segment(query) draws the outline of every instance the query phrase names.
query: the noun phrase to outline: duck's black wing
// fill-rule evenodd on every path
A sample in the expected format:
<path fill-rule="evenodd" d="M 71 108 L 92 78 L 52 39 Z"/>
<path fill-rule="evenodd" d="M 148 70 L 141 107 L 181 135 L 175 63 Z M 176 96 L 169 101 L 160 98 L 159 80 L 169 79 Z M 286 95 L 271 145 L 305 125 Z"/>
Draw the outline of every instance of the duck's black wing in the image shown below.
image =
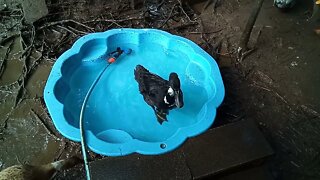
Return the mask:
<path fill-rule="evenodd" d="M 168 82 L 168 81 L 164 79 L 157 75 L 150 72 L 145 68 L 141 65 L 137 65 L 135 71 L 134 69 L 135 80 L 138 82 L 139 86 L 139 91 L 142 93 L 153 93 L 151 92 L 155 90 L 153 89 L 163 86 L 167 86 Z"/>

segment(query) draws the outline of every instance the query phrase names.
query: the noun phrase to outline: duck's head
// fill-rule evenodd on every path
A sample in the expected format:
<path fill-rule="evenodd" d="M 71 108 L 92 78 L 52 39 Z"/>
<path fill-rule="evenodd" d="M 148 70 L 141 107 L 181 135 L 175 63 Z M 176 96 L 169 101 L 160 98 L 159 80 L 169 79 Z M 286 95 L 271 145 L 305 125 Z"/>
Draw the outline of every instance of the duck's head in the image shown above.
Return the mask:
<path fill-rule="evenodd" d="M 179 108 L 182 108 L 184 104 L 183 99 L 183 95 L 182 91 L 180 87 L 180 80 L 177 74 L 175 73 L 171 73 L 169 77 L 169 86 L 168 92 L 169 96 L 174 97 L 175 101 L 175 106 Z"/>

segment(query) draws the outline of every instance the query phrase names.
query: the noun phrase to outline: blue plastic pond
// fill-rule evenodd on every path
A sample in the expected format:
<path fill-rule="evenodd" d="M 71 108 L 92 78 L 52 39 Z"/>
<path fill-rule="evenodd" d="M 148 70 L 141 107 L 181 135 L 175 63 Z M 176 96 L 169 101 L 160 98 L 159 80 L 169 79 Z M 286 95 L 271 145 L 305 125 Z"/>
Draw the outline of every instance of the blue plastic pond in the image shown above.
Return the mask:
<path fill-rule="evenodd" d="M 44 90 L 44 99 L 55 126 L 62 135 L 74 141 L 80 141 L 79 120 L 80 111 L 85 95 L 100 71 L 107 65 L 107 55 L 118 47 L 132 49 L 132 53 L 128 55 L 122 55 L 115 63 L 111 64 L 98 81 L 89 98 L 85 109 L 84 122 L 86 137 L 86 143 L 91 150 L 99 154 L 110 156 L 118 156 L 125 155 L 135 152 L 143 154 L 161 154 L 175 149 L 189 137 L 195 136 L 207 130 L 213 124 L 216 114 L 216 110 L 223 100 L 225 91 L 220 72 L 214 59 L 192 41 L 163 31 L 151 29 L 115 29 L 100 33 L 93 33 L 82 37 L 67 51 L 60 56 L 53 67 Z M 158 74 L 166 80 L 171 72 L 176 72 L 179 76 L 184 96 L 184 108 L 171 110 L 167 121 L 160 125 L 156 119 L 154 112 L 145 102 L 138 89 L 138 85 L 134 78 L 134 69 L 139 63 L 152 72 Z"/>

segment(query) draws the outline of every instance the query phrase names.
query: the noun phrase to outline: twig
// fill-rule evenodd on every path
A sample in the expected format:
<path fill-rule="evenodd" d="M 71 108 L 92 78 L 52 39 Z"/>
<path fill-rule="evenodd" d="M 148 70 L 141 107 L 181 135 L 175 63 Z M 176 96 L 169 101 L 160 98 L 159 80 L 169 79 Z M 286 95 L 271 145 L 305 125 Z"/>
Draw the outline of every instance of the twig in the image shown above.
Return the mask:
<path fill-rule="evenodd" d="M 19 84 L 16 96 L 15 97 L 15 102 L 14 107 L 15 107 L 23 100 L 24 100 L 23 96 L 24 94 L 26 83 L 27 85 L 28 78 L 33 70 L 38 66 L 43 56 L 43 55 L 41 50 L 41 55 L 36 59 L 34 60 L 32 64 L 29 68 L 27 67 L 26 63 L 24 63 L 24 67 L 25 67 L 21 76 L 19 80 L 18 81 Z M 42 48 L 43 50 L 43 45 Z M 27 72 L 24 72 L 25 71 Z"/>
<path fill-rule="evenodd" d="M 50 51 L 51 53 L 55 47 L 56 49 L 68 42 L 68 40 L 71 40 L 67 38 L 69 38 L 69 37 L 68 33 L 63 33 L 62 37 L 58 39 L 58 40 L 55 44 L 55 45 L 58 44 L 57 46 L 47 46 L 49 49 L 45 52 L 47 52 L 47 57 Z"/>
<path fill-rule="evenodd" d="M 66 149 L 67 147 L 67 143 L 65 139 L 63 137 L 61 141 L 63 142 L 61 142 L 62 144 L 62 148 L 60 148 L 59 152 L 55 158 L 53 159 L 56 161 L 60 159 L 63 153 Z"/>
<path fill-rule="evenodd" d="M 234 52 L 230 52 L 222 53 L 217 52 L 217 55 L 221 56 L 230 57 L 231 57 L 232 54 L 234 54 Z"/>
<path fill-rule="evenodd" d="M 0 134 L 1 136 L 4 132 L 4 131 L 7 127 L 8 122 L 9 118 L 9 116 L 7 116 L 6 119 L 5 119 L 3 124 L 1 128 L 0 126 Z"/>
<path fill-rule="evenodd" d="M 300 166 L 296 163 L 294 161 L 290 161 L 291 164 L 298 168 L 300 168 Z"/>
<path fill-rule="evenodd" d="M 33 25 L 32 28 L 31 41 L 29 46 L 26 47 L 28 48 L 25 48 L 23 52 L 22 52 L 20 57 L 21 57 L 25 56 L 26 58 L 24 59 L 28 58 L 28 55 L 29 57 L 31 53 L 31 49 L 34 45 L 35 35 L 35 28 Z M 20 36 L 22 40 L 22 43 L 24 43 L 21 32 L 20 35 Z"/>
<path fill-rule="evenodd" d="M 250 84 L 251 86 L 255 86 L 256 87 L 264 90 L 270 92 L 274 93 L 277 97 L 281 99 L 284 103 L 288 105 L 289 103 L 279 94 L 273 90 L 267 88 L 262 86 L 258 85 L 254 82 L 254 84 Z"/>
<path fill-rule="evenodd" d="M 114 21 L 113 23 L 117 25 L 117 26 L 122 28 L 122 26 L 116 22 Z M 113 21 L 114 19 L 114 18 L 111 12 L 110 15 L 112 19 Z"/>
<path fill-rule="evenodd" d="M 26 49 L 25 48 L 21 54 L 21 57 L 25 56 L 26 55 L 26 57 L 27 57 L 32 53 L 30 53 L 31 51 L 32 46 L 33 48 L 33 43 L 35 41 L 32 41 L 32 42 Z M 27 55 L 25 54 L 29 54 L 29 55 Z"/>
<path fill-rule="evenodd" d="M 25 60 L 26 60 L 31 53 L 31 49 L 34 45 L 35 35 L 35 28 L 36 27 L 32 26 L 31 41 L 29 46 L 27 46 L 27 48 L 22 52 L 20 57 L 26 56 L 25 57 L 24 61 Z M 20 37 L 21 37 L 23 44 L 24 42 L 22 37 L 22 33 L 20 33 Z"/>
<path fill-rule="evenodd" d="M 14 86 L 18 83 L 17 80 L 13 82 L 12 83 L 0 86 L 0 89 L 3 88 L 6 90 L 6 89 L 10 89 L 10 86 Z"/>
<path fill-rule="evenodd" d="M 190 23 L 184 24 L 175 26 L 171 26 L 171 27 L 164 29 L 168 31 L 170 30 L 179 29 L 181 29 L 186 28 L 190 26 L 193 26 L 198 24 L 198 22 L 192 22 Z"/>
<path fill-rule="evenodd" d="M 201 13 L 203 13 L 212 2 L 213 1 L 217 1 L 215 0 L 207 0 L 207 1 L 203 7 Z"/>
<path fill-rule="evenodd" d="M 275 95 L 279 97 L 282 101 L 288 105 L 289 104 L 281 95 L 274 91 L 272 92 L 276 94 Z"/>
<path fill-rule="evenodd" d="M 252 11 L 246 25 L 244 30 L 240 39 L 238 51 L 238 61 L 242 60 L 243 58 L 241 57 L 243 53 L 243 52 L 247 51 L 248 47 L 248 43 L 252 30 L 257 18 L 261 8 L 264 1 L 265 0 L 258 0 L 256 5 L 254 9 Z"/>
<path fill-rule="evenodd" d="M 199 26 L 200 24 L 200 32 L 204 32 L 204 27 L 202 19 L 200 17 L 199 22 L 200 20 Z M 201 34 L 201 37 L 204 41 L 204 38 L 203 33 L 199 33 Z"/>
<path fill-rule="evenodd" d="M 32 108 L 31 111 L 31 112 L 34 117 L 35 117 L 38 122 L 42 124 L 45 129 L 46 129 L 47 133 L 54 137 L 56 138 L 54 139 L 60 139 L 51 129 L 47 123 L 46 125 L 46 122 L 37 114 L 35 112 Z"/>
<path fill-rule="evenodd" d="M 12 113 L 13 113 L 14 109 L 10 109 L 12 110 L 7 114 L 3 124 L 1 128 L 0 126 L 0 134 L 1 136 L 4 132 L 4 131 L 8 126 L 8 122 Z"/>
<path fill-rule="evenodd" d="M 9 41 L 16 37 L 18 37 L 20 35 L 20 31 L 19 33 L 15 33 L 10 35 L 10 36 L 4 38 L 2 37 L 1 36 L 0 43 L 1 46 L 5 44 Z"/>
<path fill-rule="evenodd" d="M 214 13 L 217 7 L 218 3 L 220 3 L 220 0 L 215 0 L 213 4 L 213 13 Z"/>
<path fill-rule="evenodd" d="M 299 106 L 303 109 L 302 110 L 311 115 L 315 117 L 320 118 L 320 113 L 316 111 L 315 110 L 308 107 L 304 105 Z"/>
<path fill-rule="evenodd" d="M 12 91 L 2 90 L 0 88 L 0 92 L 5 93 L 12 94 L 13 92 Z"/>
<path fill-rule="evenodd" d="M 174 4 L 170 11 L 169 15 L 168 16 L 164 22 L 163 21 L 162 25 L 159 26 L 159 28 L 161 28 L 168 22 L 172 15 L 173 11 L 177 4 Z"/>
<path fill-rule="evenodd" d="M 68 28 L 77 33 L 84 35 L 88 34 L 88 32 L 83 32 L 85 31 L 78 30 L 70 26 L 68 26 Z"/>
<path fill-rule="evenodd" d="M 183 5 L 181 1 L 182 0 L 178 0 L 178 1 L 180 5 L 181 6 L 179 6 L 182 12 L 187 18 L 189 21 L 190 22 L 197 22 L 192 20 L 191 20 L 187 13 L 185 11 L 183 7 Z"/>
<path fill-rule="evenodd" d="M 199 33 L 201 34 L 201 38 L 204 42 L 206 46 L 208 49 L 209 50 L 212 46 L 208 40 L 204 35 L 204 33 Z M 199 25 L 200 23 L 200 31 L 203 32 L 204 32 L 204 27 L 202 19 L 200 17 L 199 21 L 200 21 Z"/>
<path fill-rule="evenodd" d="M 27 74 L 30 74 L 32 70 L 34 70 L 39 64 L 43 56 L 42 52 L 43 50 L 43 44 L 40 51 L 41 54 L 38 58 L 34 60 L 32 64 L 28 70 Z"/>
<path fill-rule="evenodd" d="M 319 4 L 314 3 L 313 8 L 312 14 L 310 18 L 309 18 L 312 22 L 316 22 L 319 18 L 318 13 L 319 15 L 319 11 L 320 9 Z"/>
<path fill-rule="evenodd" d="M 58 27 L 76 36 L 78 35 L 69 29 L 65 27 L 58 25 L 56 26 Z"/>
<path fill-rule="evenodd" d="M 22 82 L 18 87 L 18 88 L 15 98 L 14 103 L 14 107 L 13 105 L 14 109 L 19 103 L 20 105 L 20 103 L 22 100 L 22 98 L 24 94 L 24 82 Z"/>
<path fill-rule="evenodd" d="M 211 49 L 212 55 L 217 61 L 220 61 L 220 54 L 219 54 L 221 50 L 223 41 L 223 39 L 218 40 L 220 41 L 216 41 L 218 42 L 214 44 Z"/>
<path fill-rule="evenodd" d="M 240 52 L 238 49 L 238 53 L 241 53 L 239 57 L 238 55 L 237 61 L 239 62 L 242 62 L 243 60 L 244 59 L 249 55 L 256 50 L 256 47 L 252 47 L 254 48 L 248 50 L 244 52 Z"/>
<path fill-rule="evenodd" d="M 121 19 L 117 19 L 119 20 L 114 19 L 110 20 L 112 19 L 97 19 L 84 22 L 85 24 L 89 23 L 98 22 L 108 22 L 115 23 L 119 23 L 127 21 L 136 20 L 141 20 L 145 18 L 142 17 L 129 17 L 131 18 Z"/>
<path fill-rule="evenodd" d="M 83 27 L 92 31 L 95 29 L 86 25 L 71 19 L 68 20 L 64 20 L 53 22 L 48 23 L 38 28 L 37 30 L 41 30 L 46 28 L 60 24 L 69 23 L 71 22 Z"/>
<path fill-rule="evenodd" d="M 188 34 L 212 34 L 217 33 L 222 31 L 224 29 L 220 29 L 215 31 L 201 32 L 185 32 Z"/>
<path fill-rule="evenodd" d="M 18 85 L 19 83 L 18 89 L 15 96 L 14 105 L 13 107 L 15 108 L 21 101 L 21 99 L 23 96 L 25 88 L 26 80 L 25 80 L 27 76 L 28 75 L 24 72 L 23 72 L 19 80 L 18 81 Z M 25 63 L 24 62 L 24 67 L 26 67 Z M 29 71 L 27 70 L 22 70 L 25 71 Z"/>
<path fill-rule="evenodd" d="M 20 160 L 18 156 L 15 154 L 15 157 L 17 161 L 20 165 L 24 165 L 23 164 Z"/>
<path fill-rule="evenodd" d="M 262 30 L 264 27 L 263 25 L 259 30 L 256 38 L 254 42 L 254 48 L 257 48 L 258 41 L 261 35 Z"/>
<path fill-rule="evenodd" d="M 257 46 L 259 38 L 261 34 L 263 27 L 261 27 L 258 32 L 256 39 L 255 38 L 254 44 L 252 48 L 243 52 L 241 48 L 238 49 L 238 56 L 237 60 L 238 62 L 242 62 L 243 60 L 244 59 L 249 55 L 255 51 L 257 50 Z"/>
<path fill-rule="evenodd" d="M 8 47 L 7 48 L 2 60 L 0 64 L 0 80 L 2 76 L 5 69 L 8 56 L 11 50 L 11 47 L 13 44 L 14 39 L 13 41 L 12 39 Z"/>
<path fill-rule="evenodd" d="M 255 39 L 253 47 L 251 49 L 247 50 L 244 52 L 243 51 L 240 57 L 239 58 L 241 59 L 238 59 L 238 62 L 242 62 L 242 60 L 256 50 L 257 48 L 258 41 L 262 31 L 263 27 L 261 27 L 258 32 L 256 39 Z"/>
<path fill-rule="evenodd" d="M 31 42 L 29 46 L 25 49 L 21 56 L 22 57 L 23 65 L 23 69 L 21 74 L 18 80 L 18 84 L 19 84 L 17 92 L 15 98 L 14 103 L 14 107 L 15 107 L 21 102 L 21 98 L 23 97 L 25 91 L 25 87 L 27 82 L 28 74 L 29 71 L 28 66 L 29 58 L 31 54 L 34 45 L 35 33 L 35 28 L 33 25 L 32 31 Z"/>

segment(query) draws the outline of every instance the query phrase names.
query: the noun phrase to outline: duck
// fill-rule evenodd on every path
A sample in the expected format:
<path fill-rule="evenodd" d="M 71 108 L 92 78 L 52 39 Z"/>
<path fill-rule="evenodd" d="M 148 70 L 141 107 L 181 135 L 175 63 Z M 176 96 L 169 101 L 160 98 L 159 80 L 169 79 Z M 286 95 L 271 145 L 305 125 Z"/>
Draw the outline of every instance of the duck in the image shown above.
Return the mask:
<path fill-rule="evenodd" d="M 134 71 L 134 76 L 139 86 L 139 90 L 143 97 L 145 102 L 152 108 L 155 113 L 157 120 L 162 126 L 163 121 L 167 121 L 167 115 L 169 114 L 169 110 L 176 108 L 182 108 L 184 105 L 183 97 L 183 93 L 181 89 L 180 80 L 176 72 L 171 72 L 169 76 L 169 80 L 164 79 L 158 75 L 151 72 L 141 65 L 137 65 Z"/>
<path fill-rule="evenodd" d="M 57 161 L 43 165 L 38 166 L 26 164 L 22 165 L 14 165 L 9 167 L 5 169 L 0 172 L 0 180 L 10 180 L 14 179 L 15 180 L 48 180 L 53 179 L 57 172 L 71 168 L 76 165 L 84 162 L 83 161 L 82 159 L 76 156 L 72 156 L 72 157 L 65 159 Z"/>

